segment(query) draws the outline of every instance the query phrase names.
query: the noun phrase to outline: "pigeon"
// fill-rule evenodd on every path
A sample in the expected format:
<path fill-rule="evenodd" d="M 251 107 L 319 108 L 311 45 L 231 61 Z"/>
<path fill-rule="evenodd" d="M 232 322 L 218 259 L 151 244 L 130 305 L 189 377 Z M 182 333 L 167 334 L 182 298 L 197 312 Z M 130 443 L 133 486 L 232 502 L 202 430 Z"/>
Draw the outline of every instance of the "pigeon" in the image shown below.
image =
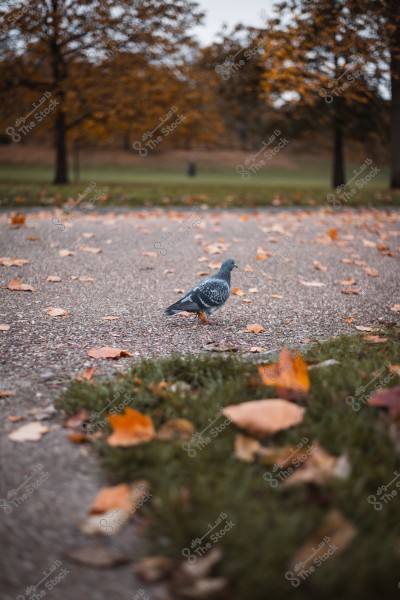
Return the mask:
<path fill-rule="evenodd" d="M 215 274 L 202 280 L 180 300 L 170 306 L 164 311 L 163 316 L 171 316 L 184 311 L 196 313 L 203 324 L 207 323 L 207 317 L 220 308 L 229 298 L 231 283 L 231 272 L 235 267 L 238 268 L 233 259 L 228 259 L 223 262 L 219 271 Z"/>

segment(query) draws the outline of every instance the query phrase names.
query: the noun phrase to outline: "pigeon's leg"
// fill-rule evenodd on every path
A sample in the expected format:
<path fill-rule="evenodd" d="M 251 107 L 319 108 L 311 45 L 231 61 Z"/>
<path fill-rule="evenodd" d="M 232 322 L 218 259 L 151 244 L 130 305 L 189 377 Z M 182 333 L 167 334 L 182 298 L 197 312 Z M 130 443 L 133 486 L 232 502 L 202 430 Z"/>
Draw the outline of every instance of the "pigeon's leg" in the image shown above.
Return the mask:
<path fill-rule="evenodd" d="M 196 313 L 198 317 L 200 322 L 204 325 L 204 324 L 208 323 L 205 313 L 202 311 L 200 311 Z"/>

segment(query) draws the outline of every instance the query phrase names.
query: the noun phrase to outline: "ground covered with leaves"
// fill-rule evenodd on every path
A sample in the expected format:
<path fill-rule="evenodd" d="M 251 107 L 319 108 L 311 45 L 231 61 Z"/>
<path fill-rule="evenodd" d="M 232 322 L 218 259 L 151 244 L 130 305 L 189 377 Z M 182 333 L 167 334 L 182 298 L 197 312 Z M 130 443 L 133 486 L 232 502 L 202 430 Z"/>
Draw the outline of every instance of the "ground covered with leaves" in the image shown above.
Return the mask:
<path fill-rule="evenodd" d="M 223 355 L 195 357 L 175 355 L 165 359 L 148 359 L 132 367 L 131 371 L 103 381 L 75 381 L 58 402 L 77 430 L 71 436 L 91 440 L 111 485 L 144 481 L 151 495 L 135 512 L 135 519 L 141 520 L 152 548 L 152 558 L 137 565 L 137 572 L 147 581 L 166 578 L 172 598 L 229 598 L 235 600 L 264 600 L 267 595 L 278 598 L 356 598 L 398 598 L 400 538 L 396 492 L 399 463 L 399 364 L 399 327 L 375 331 L 374 341 L 360 334 L 336 337 L 327 342 L 313 344 L 302 357 L 292 357 L 272 368 L 253 361 Z M 264 399 L 281 398 L 284 405 L 275 413 L 268 413 L 266 421 L 257 411 Z M 236 405 L 256 401 L 246 413 L 235 414 Z M 389 396 L 376 396 L 389 387 Z"/>

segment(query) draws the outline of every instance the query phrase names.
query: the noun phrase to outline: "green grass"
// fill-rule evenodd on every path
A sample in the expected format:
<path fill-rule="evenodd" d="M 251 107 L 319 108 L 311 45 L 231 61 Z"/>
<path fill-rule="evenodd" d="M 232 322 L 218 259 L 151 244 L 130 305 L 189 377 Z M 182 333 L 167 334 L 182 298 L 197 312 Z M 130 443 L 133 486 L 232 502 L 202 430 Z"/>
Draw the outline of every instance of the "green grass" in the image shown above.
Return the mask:
<path fill-rule="evenodd" d="M 311 389 L 304 420 L 300 425 L 265 440 L 267 446 L 296 445 L 303 436 L 319 441 L 326 450 L 337 456 L 347 452 L 352 468 L 351 476 L 346 480 L 333 479 L 321 487 L 312 485 L 287 488 L 281 484 L 272 489 L 262 476 L 270 468 L 254 463 L 246 463 L 233 458 L 233 446 L 237 428 L 231 424 L 192 458 L 181 448 L 181 442 L 152 442 L 129 448 L 110 448 L 103 439 L 94 444 L 110 484 L 142 478 L 149 480 L 153 497 L 141 510 L 148 516 L 151 525 L 148 534 L 153 554 L 162 553 L 179 561 L 183 560 L 182 549 L 190 547 L 191 540 L 203 536 L 222 511 L 236 524 L 218 543 L 223 552 L 223 559 L 214 569 L 213 575 L 228 577 L 229 585 L 227 595 L 217 596 L 231 600 L 308 599 L 362 598 L 366 600 L 399 598 L 399 499 L 395 498 L 378 511 L 366 500 L 379 486 L 389 483 L 400 464 L 398 455 L 388 435 L 387 416 L 363 403 L 357 413 L 345 401 L 360 385 L 367 386 L 367 394 L 375 387 L 368 385 L 375 371 L 383 369 L 376 382 L 389 375 L 384 362 L 399 363 L 398 329 L 393 328 L 383 332 L 390 340 L 384 344 L 370 344 L 361 335 L 337 337 L 311 347 L 306 354 L 306 360 L 313 363 L 334 357 L 341 364 L 310 371 Z M 234 357 L 211 356 L 195 357 L 174 355 L 166 359 L 153 359 L 137 363 L 128 374 L 120 374 L 110 380 L 94 383 L 73 382 L 59 401 L 68 416 L 83 408 L 98 412 L 119 393 L 118 404 L 124 399 L 131 406 L 151 416 L 157 428 L 171 418 L 183 417 L 193 422 L 197 431 L 201 431 L 223 406 L 253 399 L 276 397 L 276 390 L 262 386 L 257 379 L 255 362 Z M 333 555 L 295 590 L 284 577 L 293 554 L 317 528 L 326 513 L 335 507 L 356 525 L 358 534 L 343 552 Z M 148 385 L 160 381 L 185 381 L 191 388 L 181 393 L 168 392 L 161 398 L 149 390 Z M 392 376 L 387 386 L 399 385 L 398 377 Z"/>
<path fill-rule="evenodd" d="M 55 186 L 49 183 L 53 176 L 52 167 L 0 164 L 0 207 L 22 207 L 26 205 L 60 205 L 69 198 L 76 198 L 85 188 L 89 181 L 95 181 L 97 185 L 108 197 L 107 202 L 97 204 L 136 207 L 150 205 L 183 205 L 195 202 L 216 206 L 256 207 L 278 202 L 283 205 L 326 205 L 329 188 L 329 164 L 325 159 L 303 162 L 298 158 L 298 167 L 294 169 L 273 168 L 255 174 L 245 181 L 233 169 L 214 167 L 200 168 L 197 177 L 189 178 L 183 169 L 162 167 L 146 168 L 114 166 L 86 167 L 82 169 L 81 183 L 74 183 L 63 186 Z M 387 169 L 382 168 L 380 173 L 347 202 L 350 207 L 373 204 L 392 206 L 400 204 L 400 194 L 387 191 Z M 352 172 L 358 165 L 348 165 L 348 173 Z M 24 198 L 24 203 L 16 202 L 16 198 Z"/>

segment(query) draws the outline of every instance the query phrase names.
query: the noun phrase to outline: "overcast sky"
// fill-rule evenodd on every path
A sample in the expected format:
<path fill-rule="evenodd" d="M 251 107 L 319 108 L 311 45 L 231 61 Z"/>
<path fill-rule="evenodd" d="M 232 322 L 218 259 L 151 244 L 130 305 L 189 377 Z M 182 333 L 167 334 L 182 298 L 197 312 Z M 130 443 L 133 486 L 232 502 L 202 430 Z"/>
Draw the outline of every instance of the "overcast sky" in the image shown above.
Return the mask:
<path fill-rule="evenodd" d="M 206 15 L 203 26 L 194 28 L 194 33 L 199 39 L 202 45 L 206 45 L 214 41 L 216 33 L 220 31 L 224 23 L 228 24 L 229 29 L 238 23 L 257 27 L 263 24 L 262 14 L 271 15 L 271 8 L 275 0 L 197 0 L 201 10 L 205 12 Z"/>

